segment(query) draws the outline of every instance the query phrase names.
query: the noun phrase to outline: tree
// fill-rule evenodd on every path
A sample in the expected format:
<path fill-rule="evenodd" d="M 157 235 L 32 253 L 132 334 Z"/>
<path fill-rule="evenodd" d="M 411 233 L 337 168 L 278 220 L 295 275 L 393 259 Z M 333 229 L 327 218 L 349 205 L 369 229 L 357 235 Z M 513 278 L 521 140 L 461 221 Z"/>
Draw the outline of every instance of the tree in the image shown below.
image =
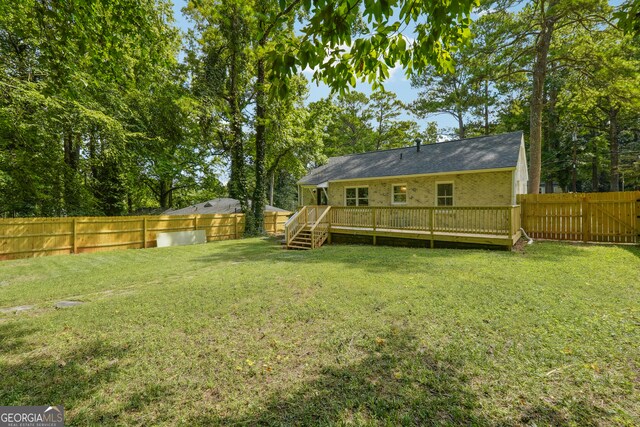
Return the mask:
<path fill-rule="evenodd" d="M 178 46 L 177 31 L 171 25 L 170 4 L 164 1 L 143 1 L 123 0 L 87 2 L 73 0 L 68 2 L 21 0 L 0 5 L 0 85 L 7 89 L 0 100 L 0 134 L 4 136 L 0 144 L 0 177 L 11 194 L 9 211 L 15 215 L 121 214 L 134 207 L 130 203 L 136 163 L 131 151 L 132 140 L 130 100 L 133 93 L 146 94 L 153 90 L 153 85 L 165 77 L 164 72 L 175 62 Z"/>
<path fill-rule="evenodd" d="M 618 20 L 619 27 L 624 31 L 637 37 L 640 35 L 640 0 L 628 0 L 621 5 L 615 15 Z"/>
<path fill-rule="evenodd" d="M 381 89 L 372 94 L 369 100 L 369 104 L 368 111 L 373 121 L 373 133 L 374 149 L 377 150 L 402 147 L 415 140 L 419 132 L 418 126 L 416 122 L 409 120 L 401 120 L 397 119 L 404 113 L 408 111 L 405 106 L 394 93 L 388 92 Z"/>
<path fill-rule="evenodd" d="M 466 137 L 466 120 L 478 104 L 478 100 L 474 90 L 474 83 L 476 78 L 471 72 L 466 54 L 459 53 L 453 56 L 456 63 L 454 72 L 440 71 L 434 66 L 429 67 L 423 73 L 413 76 L 411 80 L 412 87 L 422 90 L 416 100 L 412 104 L 412 110 L 418 117 L 426 118 L 436 114 L 447 114 L 454 117 L 458 124 L 456 135 L 461 139 Z"/>
<path fill-rule="evenodd" d="M 502 52 L 502 60 L 505 75 L 509 76 L 515 73 L 528 73 L 531 77 L 529 119 L 529 143 L 530 151 L 529 174 L 529 192 L 538 194 L 541 180 L 542 144 L 542 128 L 544 104 L 544 90 L 554 38 L 554 34 L 566 27 L 581 25 L 590 26 L 592 22 L 602 22 L 608 10 L 606 2 L 599 0 L 573 0 L 569 1 L 549 0 L 534 0 L 512 15 L 508 10 L 514 2 L 506 2 L 496 11 L 492 13 L 493 19 L 501 21 L 505 24 L 499 27 L 500 37 L 496 44 L 496 49 Z M 561 57 L 553 58 L 557 68 L 573 62 L 571 56 Z"/>
<path fill-rule="evenodd" d="M 303 12 L 309 17 L 300 30 L 301 36 L 295 39 L 287 39 L 271 56 L 273 90 L 278 93 L 286 92 L 286 81 L 281 77 L 291 75 L 294 70 L 315 69 L 314 79 L 328 83 L 334 91 L 346 91 L 348 86 L 355 87 L 357 78 L 372 83 L 375 91 L 380 82 L 389 77 L 389 69 L 399 62 L 410 75 L 413 70 L 420 72 L 432 64 L 444 69 L 452 70 L 451 52 L 470 36 L 469 28 L 471 8 L 480 4 L 477 0 L 457 0 L 449 2 L 414 2 L 395 0 L 384 2 L 375 2 L 355 0 L 341 0 L 334 2 L 319 0 L 294 0 L 289 3 L 281 1 L 281 17 L 301 4 Z M 402 35 L 402 28 L 412 26 L 416 35 L 415 40 L 410 41 Z"/>
<path fill-rule="evenodd" d="M 244 128 L 247 121 L 246 110 L 254 100 L 254 95 L 251 89 L 251 80 L 253 76 L 253 55 L 250 48 L 254 12 L 251 3 L 232 0 L 223 0 L 208 2 L 189 2 L 184 12 L 195 22 L 195 31 L 191 34 L 192 46 L 189 53 L 189 62 L 194 74 L 193 92 L 200 100 L 202 108 L 200 116 L 200 123 L 202 131 L 202 143 L 208 145 L 214 140 L 230 160 L 230 169 L 228 187 L 230 197 L 238 199 L 245 214 L 249 214 L 249 191 L 246 172 L 247 154 L 245 149 L 246 139 Z"/>
<path fill-rule="evenodd" d="M 594 117 L 600 122 L 591 126 L 595 130 L 606 135 L 609 148 L 609 191 L 619 191 L 621 184 L 620 169 L 621 137 L 621 119 L 633 122 L 633 117 L 637 117 L 637 112 L 640 107 L 640 77 L 637 71 L 640 67 L 640 50 L 632 41 L 631 36 L 625 36 L 613 27 L 596 33 L 586 33 L 579 31 L 574 35 L 577 40 L 573 47 L 575 55 L 583 57 L 584 71 L 572 73 L 563 93 L 563 102 L 584 121 Z"/>
<path fill-rule="evenodd" d="M 296 193 L 295 181 L 305 175 L 307 165 L 317 162 L 322 156 L 321 152 L 323 147 L 322 130 L 323 122 L 312 115 L 311 109 L 303 105 L 308 93 L 307 85 L 308 81 L 302 76 L 297 76 L 292 79 L 292 85 L 295 90 L 290 91 L 288 97 L 271 101 L 268 107 L 268 114 L 270 118 L 266 131 L 267 148 L 266 157 L 266 165 L 269 189 L 269 204 L 273 205 L 277 199 L 287 200 L 286 206 L 295 207 L 295 201 L 291 202 L 291 195 Z M 282 193 L 290 195 L 282 197 Z"/>

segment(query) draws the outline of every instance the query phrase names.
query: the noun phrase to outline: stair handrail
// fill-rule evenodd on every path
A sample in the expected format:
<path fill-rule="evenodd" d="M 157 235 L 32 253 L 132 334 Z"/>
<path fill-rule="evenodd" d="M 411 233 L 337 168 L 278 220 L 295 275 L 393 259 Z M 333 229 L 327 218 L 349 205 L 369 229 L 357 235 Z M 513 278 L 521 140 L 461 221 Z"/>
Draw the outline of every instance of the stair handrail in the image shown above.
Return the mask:
<path fill-rule="evenodd" d="M 311 228 L 310 231 L 311 235 L 312 249 L 315 248 L 316 244 L 315 231 L 317 227 L 323 220 L 330 210 L 332 206 L 327 206 L 327 207 L 321 215 L 317 219 L 315 223 Z M 323 235 L 328 232 L 326 231 L 328 230 L 324 230 Z"/>
<path fill-rule="evenodd" d="M 290 225 L 294 223 L 302 214 L 306 212 L 307 207 L 304 206 L 292 216 L 289 219 L 285 224 L 285 230 L 286 244 L 289 245 L 295 238 L 306 226 L 306 220 L 300 227 L 300 221 L 298 221 L 298 227 L 294 226 L 293 234 Z"/>
<path fill-rule="evenodd" d="M 312 233 L 315 229 L 320 223 L 331 209 L 331 206 L 327 206 L 327 207 L 322 214 L 318 218 L 314 224 L 311 228 L 310 230 Z"/>

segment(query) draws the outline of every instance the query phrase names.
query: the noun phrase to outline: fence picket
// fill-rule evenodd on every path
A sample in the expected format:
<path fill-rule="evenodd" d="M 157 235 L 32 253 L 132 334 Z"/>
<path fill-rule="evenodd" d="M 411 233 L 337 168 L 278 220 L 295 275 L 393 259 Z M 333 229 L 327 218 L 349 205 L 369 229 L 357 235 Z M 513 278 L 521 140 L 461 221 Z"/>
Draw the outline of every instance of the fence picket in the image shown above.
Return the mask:
<path fill-rule="evenodd" d="M 640 231 L 635 217 L 637 199 L 640 199 L 640 190 L 631 192 L 602 193 L 518 195 L 518 202 L 522 208 L 522 223 L 526 231 L 532 238 L 556 240 L 587 241 L 617 243 L 637 243 Z"/>
<path fill-rule="evenodd" d="M 143 248 L 155 246 L 157 232 L 197 230 L 205 230 L 208 241 L 239 238 L 243 236 L 245 221 L 243 214 L 208 214 L 203 215 L 116 217 L 33 218 L 14 218 L 0 219 L 0 260 L 29 257 L 33 256 L 90 252 L 122 248 Z M 290 212 L 265 212 L 265 230 L 274 234 L 283 232 L 285 223 L 289 216 Z"/>

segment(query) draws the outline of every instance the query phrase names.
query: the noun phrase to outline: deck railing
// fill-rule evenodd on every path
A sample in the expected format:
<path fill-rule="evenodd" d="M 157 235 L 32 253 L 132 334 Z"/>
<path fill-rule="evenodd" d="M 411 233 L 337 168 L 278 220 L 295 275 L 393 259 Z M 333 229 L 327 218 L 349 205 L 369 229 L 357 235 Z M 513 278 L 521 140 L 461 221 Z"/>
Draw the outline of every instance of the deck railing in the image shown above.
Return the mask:
<path fill-rule="evenodd" d="M 320 215 L 311 228 L 311 236 L 312 248 L 320 247 L 328 237 L 330 223 L 329 222 L 329 218 L 331 207 L 325 207 L 325 208 Z"/>
<path fill-rule="evenodd" d="M 403 230 L 444 233 L 479 234 L 514 236 L 520 228 L 520 206 L 448 207 L 342 207 L 332 206 L 330 213 L 330 222 L 332 227 L 371 228 L 375 229 Z"/>
<path fill-rule="evenodd" d="M 307 208 L 308 207 L 304 206 L 294 214 L 289 219 L 285 224 L 285 240 L 287 244 L 291 243 L 291 242 L 295 237 L 307 224 Z"/>

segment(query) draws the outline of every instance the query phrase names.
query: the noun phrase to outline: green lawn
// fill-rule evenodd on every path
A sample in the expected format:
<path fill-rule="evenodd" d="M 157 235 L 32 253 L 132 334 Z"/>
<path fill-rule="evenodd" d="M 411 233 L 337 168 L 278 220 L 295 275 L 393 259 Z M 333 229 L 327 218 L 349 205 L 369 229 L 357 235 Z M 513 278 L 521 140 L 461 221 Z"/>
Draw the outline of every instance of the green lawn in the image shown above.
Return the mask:
<path fill-rule="evenodd" d="M 406 425 L 640 425 L 640 248 L 535 243 L 523 253 L 474 250 L 434 250 L 362 246 L 329 246 L 310 252 L 283 251 L 272 240 L 248 239 L 197 246 L 50 257 L 0 262 L 0 308 L 33 304 L 32 310 L 0 314 L 0 405 L 65 404 L 69 425 L 301 425 L 305 424 Z M 53 309 L 56 300 L 84 300 L 81 306 Z"/>

